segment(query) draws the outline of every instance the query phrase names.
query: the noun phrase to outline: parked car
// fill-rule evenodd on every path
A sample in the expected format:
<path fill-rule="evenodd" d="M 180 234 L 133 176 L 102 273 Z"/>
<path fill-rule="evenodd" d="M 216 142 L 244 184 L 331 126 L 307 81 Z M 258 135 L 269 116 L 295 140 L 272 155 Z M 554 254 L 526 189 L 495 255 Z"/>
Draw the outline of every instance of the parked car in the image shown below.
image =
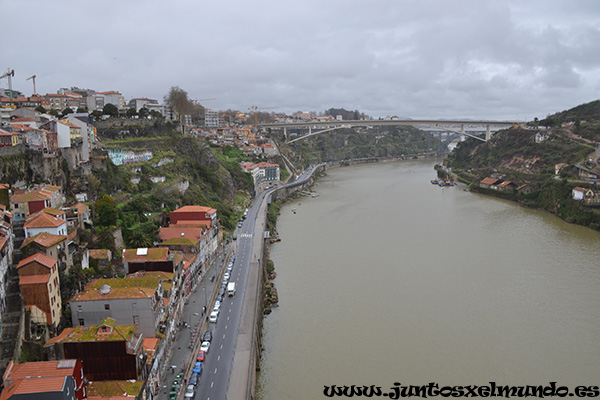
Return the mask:
<path fill-rule="evenodd" d="M 214 323 L 216 323 L 218 318 L 218 311 L 212 311 L 209 317 L 209 322 Z"/>
<path fill-rule="evenodd" d="M 206 341 L 204 343 L 203 341 L 200 347 L 200 351 L 208 352 L 210 346 L 210 342 Z"/>
<path fill-rule="evenodd" d="M 193 373 L 201 374 L 203 365 L 202 366 L 202 362 L 198 361 L 196 361 L 192 370 Z"/>
<path fill-rule="evenodd" d="M 221 303 L 218 299 L 214 304 L 213 311 L 215 311 L 219 312 L 220 310 Z"/>
<path fill-rule="evenodd" d="M 198 353 L 196 360 L 199 361 L 204 361 L 205 355 L 205 351 L 200 350 Z"/>
<path fill-rule="evenodd" d="M 191 377 L 190 378 L 189 384 L 192 385 L 196 386 L 198 382 L 199 374 L 197 373 L 192 373 Z"/>
<path fill-rule="evenodd" d="M 222 301 L 223 299 L 223 295 L 221 294 L 220 293 L 217 297 L 218 302 L 219 301 Z"/>
<path fill-rule="evenodd" d="M 228 272 L 227 271 L 224 275 L 224 281 L 225 279 L 228 280 L 230 279 L 230 273 Z"/>
<path fill-rule="evenodd" d="M 209 341 L 209 343 L 212 339 L 212 332 L 210 331 L 206 331 L 203 336 L 202 339 L 202 341 Z"/>
<path fill-rule="evenodd" d="M 195 394 L 195 386 L 190 384 L 191 385 L 188 385 L 187 389 L 184 396 L 186 398 L 193 398 Z"/>

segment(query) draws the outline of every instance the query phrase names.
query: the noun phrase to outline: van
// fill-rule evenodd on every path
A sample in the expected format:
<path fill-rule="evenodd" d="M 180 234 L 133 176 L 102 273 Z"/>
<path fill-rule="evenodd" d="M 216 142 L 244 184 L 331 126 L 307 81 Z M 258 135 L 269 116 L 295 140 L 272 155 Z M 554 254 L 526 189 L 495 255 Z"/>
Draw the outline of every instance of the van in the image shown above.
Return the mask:
<path fill-rule="evenodd" d="M 228 296 L 231 297 L 235 295 L 235 282 L 230 282 L 227 288 Z"/>

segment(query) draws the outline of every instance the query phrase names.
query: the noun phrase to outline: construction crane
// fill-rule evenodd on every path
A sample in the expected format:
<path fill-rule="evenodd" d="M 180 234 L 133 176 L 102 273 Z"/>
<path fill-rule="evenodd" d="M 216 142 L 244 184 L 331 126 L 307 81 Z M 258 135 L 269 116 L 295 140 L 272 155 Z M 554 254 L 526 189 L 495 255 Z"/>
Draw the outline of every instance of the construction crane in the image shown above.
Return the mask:
<path fill-rule="evenodd" d="M 37 94 L 36 90 L 35 81 L 36 76 L 35 74 L 26 79 L 27 80 L 32 80 L 33 82 L 33 92 L 32 96 L 33 95 Z"/>
<path fill-rule="evenodd" d="M 13 97 L 12 86 L 12 82 L 11 78 L 14 77 L 14 68 L 12 71 L 9 67 L 6 73 L 1 76 L 0 75 L 0 79 L 7 77 L 8 78 L 9 90 L 9 94 L 10 100 L 12 103 Z"/>
<path fill-rule="evenodd" d="M 193 99 L 191 100 L 194 105 L 200 105 L 201 100 L 202 101 L 206 101 L 217 100 L 216 98 L 208 98 L 204 99 Z"/>
<path fill-rule="evenodd" d="M 248 109 L 254 112 L 255 120 L 255 128 L 258 133 L 258 125 L 257 120 L 258 110 L 266 110 L 275 109 L 279 107 L 259 107 L 255 105 L 253 105 L 248 108 Z"/>

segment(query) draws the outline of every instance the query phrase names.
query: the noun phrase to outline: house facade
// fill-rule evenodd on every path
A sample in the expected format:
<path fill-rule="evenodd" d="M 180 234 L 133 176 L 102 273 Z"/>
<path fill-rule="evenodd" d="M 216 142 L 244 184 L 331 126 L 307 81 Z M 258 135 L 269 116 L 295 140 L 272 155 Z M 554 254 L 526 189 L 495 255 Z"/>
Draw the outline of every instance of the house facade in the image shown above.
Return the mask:
<path fill-rule="evenodd" d="M 67 221 L 64 219 L 56 217 L 44 212 L 41 212 L 32 216 L 26 221 L 24 227 L 26 239 L 27 238 L 31 237 L 43 232 L 49 233 L 55 235 L 67 235 Z"/>
<path fill-rule="evenodd" d="M 18 264 L 17 269 L 19 276 L 19 283 L 21 295 L 26 310 L 30 312 L 32 321 L 36 323 L 43 324 L 56 327 L 60 321 L 62 313 L 62 304 L 60 292 L 60 285 L 58 269 L 58 260 L 44 254 L 38 253 L 23 260 Z"/>

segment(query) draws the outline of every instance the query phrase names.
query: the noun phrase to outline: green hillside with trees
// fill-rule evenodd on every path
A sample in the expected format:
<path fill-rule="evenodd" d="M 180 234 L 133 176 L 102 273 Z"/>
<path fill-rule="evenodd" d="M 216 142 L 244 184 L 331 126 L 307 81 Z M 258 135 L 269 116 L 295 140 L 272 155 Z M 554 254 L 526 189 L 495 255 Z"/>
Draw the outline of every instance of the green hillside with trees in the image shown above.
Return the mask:
<path fill-rule="evenodd" d="M 577 223 L 600 231 L 600 205 L 594 201 L 586 202 L 573 200 L 572 188 L 579 187 L 597 192 L 597 183 L 591 177 L 600 175 L 600 160 L 597 153 L 600 142 L 600 101 L 594 101 L 560 113 L 554 114 L 541 121 L 534 121 L 526 127 L 516 126 L 510 129 L 498 132 L 490 141 L 484 143 L 475 139 L 469 139 L 459 143 L 455 150 L 445 160 L 446 169 L 440 169 L 440 174 L 449 172 L 468 186 L 472 190 L 517 201 L 528 206 L 543 209 L 553 213 L 567 221 Z M 486 176 L 511 182 L 510 190 L 502 190 L 481 187 L 480 183 Z"/>

